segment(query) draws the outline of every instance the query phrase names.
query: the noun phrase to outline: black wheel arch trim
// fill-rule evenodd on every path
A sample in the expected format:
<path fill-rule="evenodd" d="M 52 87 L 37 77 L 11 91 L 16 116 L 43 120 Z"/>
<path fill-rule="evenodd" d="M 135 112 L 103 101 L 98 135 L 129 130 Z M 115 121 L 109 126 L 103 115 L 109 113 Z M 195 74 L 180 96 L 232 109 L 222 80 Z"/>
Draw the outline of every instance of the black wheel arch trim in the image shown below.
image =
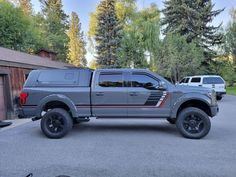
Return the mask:
<path fill-rule="evenodd" d="M 64 95 L 60 94 L 52 94 L 54 95 L 50 95 L 46 97 L 41 100 L 40 101 L 37 107 L 36 108 L 36 117 L 41 117 L 41 114 L 46 104 L 50 102 L 56 101 L 61 102 L 69 107 L 70 111 L 72 115 L 72 117 L 78 117 L 78 114 L 76 106 L 74 104 L 71 99 Z"/>
<path fill-rule="evenodd" d="M 171 109 L 170 117 L 173 118 L 177 118 L 178 111 L 181 106 L 182 105 L 187 102 L 192 100 L 193 101 L 197 101 L 204 102 L 207 106 L 208 104 L 209 109 L 211 110 L 210 108 L 212 107 L 211 103 L 211 99 L 207 96 L 202 94 L 199 94 L 195 93 L 197 94 L 189 93 L 191 94 L 186 94 L 179 98 L 174 104 Z"/>

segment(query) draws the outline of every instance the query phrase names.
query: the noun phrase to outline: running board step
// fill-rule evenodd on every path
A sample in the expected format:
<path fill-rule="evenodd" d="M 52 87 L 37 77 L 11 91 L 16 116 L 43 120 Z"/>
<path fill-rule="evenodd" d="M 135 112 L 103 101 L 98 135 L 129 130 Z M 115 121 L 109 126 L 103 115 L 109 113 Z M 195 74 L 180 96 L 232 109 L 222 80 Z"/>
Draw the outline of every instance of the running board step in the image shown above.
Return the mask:
<path fill-rule="evenodd" d="M 75 122 L 79 123 L 80 122 L 89 122 L 91 120 L 88 118 L 74 118 Z"/>

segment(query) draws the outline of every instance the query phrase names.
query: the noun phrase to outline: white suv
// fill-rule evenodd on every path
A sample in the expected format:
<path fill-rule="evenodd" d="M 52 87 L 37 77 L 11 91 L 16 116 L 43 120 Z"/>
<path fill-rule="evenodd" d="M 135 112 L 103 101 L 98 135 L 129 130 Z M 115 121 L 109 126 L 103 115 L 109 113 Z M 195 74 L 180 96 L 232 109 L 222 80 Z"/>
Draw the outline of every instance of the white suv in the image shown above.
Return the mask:
<path fill-rule="evenodd" d="M 225 82 L 223 78 L 217 75 L 200 75 L 198 76 L 193 76 L 185 77 L 180 81 L 180 85 L 197 86 L 209 88 L 211 88 L 215 90 L 217 96 L 217 100 L 221 100 L 224 94 L 225 96 L 226 92 L 226 86 Z"/>

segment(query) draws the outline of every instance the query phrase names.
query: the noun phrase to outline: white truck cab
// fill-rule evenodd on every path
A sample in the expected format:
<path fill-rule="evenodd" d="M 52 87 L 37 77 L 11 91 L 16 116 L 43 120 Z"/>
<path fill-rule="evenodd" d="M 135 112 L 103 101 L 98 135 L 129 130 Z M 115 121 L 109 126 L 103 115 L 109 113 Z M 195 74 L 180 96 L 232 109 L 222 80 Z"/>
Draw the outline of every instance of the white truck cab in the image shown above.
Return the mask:
<path fill-rule="evenodd" d="M 226 92 L 226 85 L 224 80 L 221 76 L 215 75 L 200 75 L 196 76 L 189 76 L 185 77 L 180 81 L 180 85 L 197 86 L 201 87 L 212 88 L 214 90 L 215 90 L 217 96 L 217 100 L 221 100 L 224 94 L 225 96 Z"/>

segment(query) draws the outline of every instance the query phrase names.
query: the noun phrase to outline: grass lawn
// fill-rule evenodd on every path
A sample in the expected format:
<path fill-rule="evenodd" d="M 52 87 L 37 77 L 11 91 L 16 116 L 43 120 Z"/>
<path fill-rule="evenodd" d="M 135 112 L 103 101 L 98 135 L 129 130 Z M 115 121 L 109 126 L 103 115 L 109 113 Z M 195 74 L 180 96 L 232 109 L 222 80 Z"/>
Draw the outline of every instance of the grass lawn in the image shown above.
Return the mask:
<path fill-rule="evenodd" d="M 236 96 L 236 87 L 228 87 L 227 90 L 227 94 L 234 95 Z"/>

